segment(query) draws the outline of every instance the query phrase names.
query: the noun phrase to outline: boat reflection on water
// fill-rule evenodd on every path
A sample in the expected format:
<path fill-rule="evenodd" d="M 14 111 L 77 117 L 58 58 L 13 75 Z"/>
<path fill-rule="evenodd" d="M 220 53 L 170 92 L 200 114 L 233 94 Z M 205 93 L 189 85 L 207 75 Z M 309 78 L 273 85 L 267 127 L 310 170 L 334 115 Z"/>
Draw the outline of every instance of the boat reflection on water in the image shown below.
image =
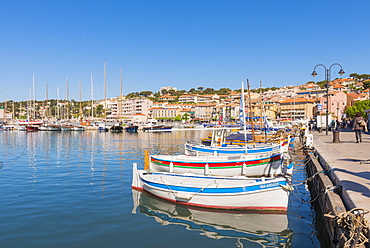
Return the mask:
<path fill-rule="evenodd" d="M 288 219 L 286 213 L 255 212 L 247 211 L 221 211 L 190 207 L 170 202 L 161 199 L 144 192 L 132 190 L 134 207 L 132 213 L 136 214 L 138 212 L 153 218 L 162 225 L 166 225 L 173 224 L 186 226 L 187 229 L 200 232 L 209 238 L 215 239 L 228 238 L 236 239 L 236 243 L 237 247 L 243 247 L 242 239 L 250 242 L 257 243 L 262 247 L 291 247 L 291 239 L 292 231 L 288 229 Z"/>

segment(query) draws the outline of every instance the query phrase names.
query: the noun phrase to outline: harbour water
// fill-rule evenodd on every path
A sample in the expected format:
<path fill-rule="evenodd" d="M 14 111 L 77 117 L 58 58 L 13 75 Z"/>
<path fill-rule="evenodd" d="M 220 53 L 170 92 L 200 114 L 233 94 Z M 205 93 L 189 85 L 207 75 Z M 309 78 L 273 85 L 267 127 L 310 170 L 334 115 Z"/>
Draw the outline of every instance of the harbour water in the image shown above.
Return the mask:
<path fill-rule="evenodd" d="M 187 131 L 163 133 L 100 133 L 95 131 L 77 132 L 39 132 L 29 133 L 18 131 L 0 131 L 0 247 L 172 247 L 320 247 L 314 226 L 314 213 L 309 204 L 302 201 L 309 200 L 309 194 L 303 185 L 298 185 L 291 196 L 287 213 L 264 213 L 233 211 L 212 211 L 175 205 L 141 193 L 131 190 L 132 163 L 143 164 L 143 152 L 148 148 L 152 154 L 182 154 L 185 140 L 197 141 L 207 135 L 208 131 Z M 296 163 L 293 180 L 297 183 L 306 179 L 301 153 L 294 156 Z"/>

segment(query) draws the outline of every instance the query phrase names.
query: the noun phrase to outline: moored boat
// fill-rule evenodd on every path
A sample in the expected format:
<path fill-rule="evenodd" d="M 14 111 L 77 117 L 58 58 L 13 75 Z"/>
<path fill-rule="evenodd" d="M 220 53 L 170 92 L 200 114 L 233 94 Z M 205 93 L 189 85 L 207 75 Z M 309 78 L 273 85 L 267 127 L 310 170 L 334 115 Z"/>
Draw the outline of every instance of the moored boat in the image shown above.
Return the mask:
<path fill-rule="evenodd" d="M 27 125 L 26 127 L 26 131 L 29 132 L 34 132 L 38 131 L 39 127 L 36 125 Z"/>
<path fill-rule="evenodd" d="M 264 155 L 256 155 L 212 156 L 197 156 L 177 155 L 173 156 L 169 155 L 149 155 L 150 168 L 154 171 L 159 171 L 179 173 L 193 173 L 203 175 L 234 176 L 238 175 L 253 176 L 272 176 L 280 174 L 282 171 L 284 155 L 277 153 L 278 154 Z"/>
<path fill-rule="evenodd" d="M 61 131 L 72 131 L 73 126 L 69 125 L 64 125 L 60 126 Z"/>
<path fill-rule="evenodd" d="M 73 126 L 72 129 L 72 131 L 85 131 L 85 128 L 82 126 Z"/>
<path fill-rule="evenodd" d="M 118 133 L 123 132 L 123 127 L 121 126 L 112 126 L 110 129 L 111 132 L 115 132 Z"/>
<path fill-rule="evenodd" d="M 136 133 L 137 132 L 139 127 L 136 125 L 131 124 L 129 125 L 124 128 L 126 132 Z"/>
<path fill-rule="evenodd" d="M 288 179 L 283 177 L 269 178 L 249 178 L 242 176 L 230 177 L 204 176 L 192 174 L 180 174 L 160 172 L 149 172 L 137 169 L 137 164 L 133 164 L 133 176 L 132 189 L 143 190 L 163 199 L 185 205 L 208 208 L 223 209 L 237 209 L 260 210 L 286 211 L 288 206 L 289 192 L 290 188 Z"/>
<path fill-rule="evenodd" d="M 107 132 L 108 130 L 108 128 L 104 126 L 103 128 L 103 126 L 99 126 L 97 129 L 98 132 Z"/>
<path fill-rule="evenodd" d="M 48 131 L 61 131 L 61 129 L 59 125 L 48 125 L 47 128 Z"/>
<path fill-rule="evenodd" d="M 40 126 L 39 129 L 39 131 L 48 131 L 48 127 L 46 126 Z"/>
<path fill-rule="evenodd" d="M 17 130 L 20 131 L 26 131 L 26 126 L 17 126 Z"/>
<path fill-rule="evenodd" d="M 217 154 L 221 155 L 225 155 L 240 154 L 238 155 L 247 154 L 259 154 L 264 153 L 279 152 L 281 145 L 276 143 L 274 144 L 267 144 L 255 146 L 250 145 L 244 146 L 246 145 L 229 145 L 225 144 L 221 146 L 210 146 L 202 145 L 192 142 L 185 142 L 185 155 L 210 155 L 212 154 L 217 155 Z"/>

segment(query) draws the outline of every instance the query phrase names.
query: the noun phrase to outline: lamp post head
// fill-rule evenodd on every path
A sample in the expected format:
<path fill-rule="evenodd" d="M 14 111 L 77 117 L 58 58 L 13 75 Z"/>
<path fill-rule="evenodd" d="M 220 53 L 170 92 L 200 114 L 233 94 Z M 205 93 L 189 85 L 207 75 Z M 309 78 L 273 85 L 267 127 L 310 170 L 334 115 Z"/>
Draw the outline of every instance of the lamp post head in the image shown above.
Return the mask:
<path fill-rule="evenodd" d="M 344 69 L 341 69 L 339 72 L 339 73 L 341 76 L 346 73 L 342 70 Z"/>
<path fill-rule="evenodd" d="M 316 71 L 314 70 L 311 75 L 314 77 L 318 76 L 317 75 Z"/>

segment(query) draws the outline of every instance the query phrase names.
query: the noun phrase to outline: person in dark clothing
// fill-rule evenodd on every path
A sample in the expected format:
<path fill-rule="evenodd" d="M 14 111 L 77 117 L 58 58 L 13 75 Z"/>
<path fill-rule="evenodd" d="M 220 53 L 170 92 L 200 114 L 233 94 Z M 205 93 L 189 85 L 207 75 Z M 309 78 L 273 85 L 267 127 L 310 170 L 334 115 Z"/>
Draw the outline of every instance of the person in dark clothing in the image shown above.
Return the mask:
<path fill-rule="evenodd" d="M 362 126 L 362 123 L 365 123 L 364 119 L 361 115 L 361 113 L 357 112 L 353 121 L 353 128 L 351 128 L 355 131 L 356 143 L 362 143 L 362 132 L 364 128 L 364 126 Z"/>

